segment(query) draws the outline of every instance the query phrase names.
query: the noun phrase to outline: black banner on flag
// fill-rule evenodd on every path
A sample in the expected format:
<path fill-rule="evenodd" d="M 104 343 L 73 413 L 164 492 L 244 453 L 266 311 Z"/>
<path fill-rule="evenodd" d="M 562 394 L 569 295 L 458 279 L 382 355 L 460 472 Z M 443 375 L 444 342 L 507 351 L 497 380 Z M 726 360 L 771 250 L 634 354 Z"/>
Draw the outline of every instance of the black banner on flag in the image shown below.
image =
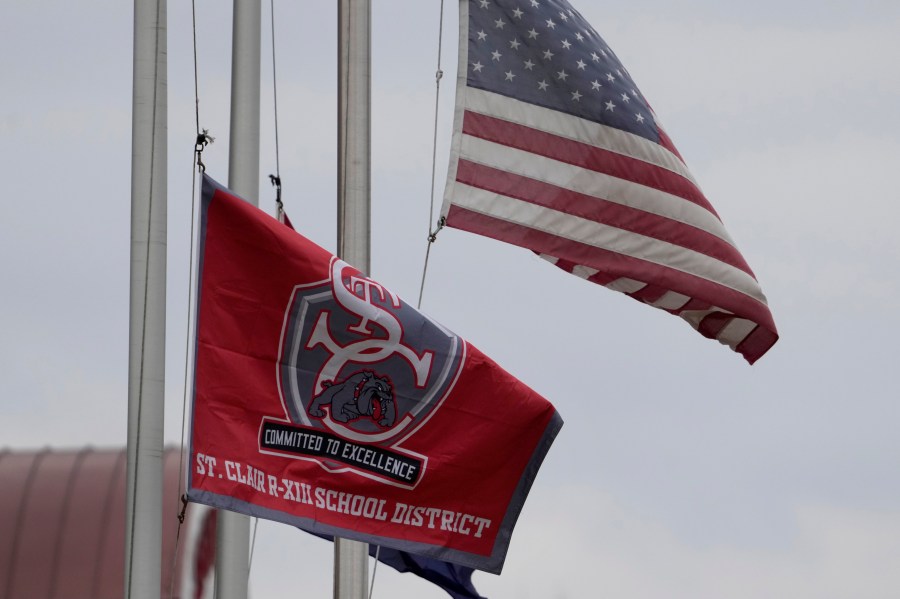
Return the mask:
<path fill-rule="evenodd" d="M 264 421 L 260 435 L 260 448 L 305 456 L 311 456 L 328 459 L 359 468 L 407 485 L 414 486 L 424 469 L 424 461 L 379 447 L 366 444 L 355 443 L 323 431 L 294 425 L 269 421 Z"/>

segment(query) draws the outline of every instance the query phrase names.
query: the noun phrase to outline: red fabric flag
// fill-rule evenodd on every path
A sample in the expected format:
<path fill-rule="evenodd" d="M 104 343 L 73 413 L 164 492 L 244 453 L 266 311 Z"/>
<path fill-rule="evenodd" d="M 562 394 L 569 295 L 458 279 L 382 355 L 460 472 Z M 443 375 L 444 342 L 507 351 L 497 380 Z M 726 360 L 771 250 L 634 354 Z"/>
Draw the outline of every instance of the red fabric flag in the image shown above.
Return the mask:
<path fill-rule="evenodd" d="M 298 526 L 312 532 L 360 540 L 493 572 L 501 570 L 514 524 L 540 465 L 562 422 L 552 405 L 465 341 L 404 302 L 389 290 L 204 176 L 200 239 L 201 249 L 189 487 L 190 500 Z"/>
<path fill-rule="evenodd" d="M 753 363 L 777 341 L 778 335 L 765 297 L 755 277 L 628 72 L 597 32 L 567 1 L 470 0 L 460 3 L 460 51 L 457 86 L 457 104 L 450 168 L 442 213 L 447 225 L 531 249 L 564 270 L 681 317 L 702 334 L 726 344 Z"/>

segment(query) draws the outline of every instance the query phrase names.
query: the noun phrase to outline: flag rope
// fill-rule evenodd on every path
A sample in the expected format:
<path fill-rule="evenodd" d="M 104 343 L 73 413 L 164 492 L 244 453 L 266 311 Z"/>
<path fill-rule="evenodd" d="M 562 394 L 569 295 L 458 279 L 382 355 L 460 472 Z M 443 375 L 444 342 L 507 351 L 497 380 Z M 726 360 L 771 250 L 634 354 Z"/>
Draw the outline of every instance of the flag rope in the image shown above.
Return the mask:
<path fill-rule="evenodd" d="M 193 57 L 194 84 L 195 92 L 195 119 L 196 131 L 198 138 L 201 132 L 200 127 L 199 101 L 198 64 L 196 15 L 196 0 L 192 0 L 192 27 Z"/>
<path fill-rule="evenodd" d="M 378 560 L 380 553 L 381 545 L 377 545 L 374 560 L 373 570 L 368 595 L 368 599 L 372 599 L 376 574 L 378 565 Z"/>
<path fill-rule="evenodd" d="M 252 567 L 255 545 L 256 538 L 259 519 L 254 517 L 253 520 L 253 528 L 250 547 L 248 562 L 248 578 Z"/>
<path fill-rule="evenodd" d="M 192 167 L 191 211 L 189 260 L 187 317 L 185 340 L 182 415 L 179 454 L 178 499 L 186 503 L 186 496 L 184 486 L 185 439 L 186 431 L 188 391 L 188 384 L 190 369 L 190 357 L 192 322 L 196 316 L 193 312 L 193 303 L 194 293 L 193 282 L 195 259 L 195 250 L 194 235 L 196 203 L 196 176 L 192 173 L 195 167 L 200 174 L 206 169 L 201 160 L 202 147 L 198 138 L 198 142 L 194 152 L 194 159 Z M 176 542 L 175 553 L 178 553 L 178 535 L 176 535 Z M 183 519 L 183 515 L 179 519 L 179 534 Z"/>
<path fill-rule="evenodd" d="M 276 55 L 275 32 L 274 4 L 274 0 L 270 0 L 271 33 L 272 63 L 273 100 L 274 118 L 274 139 L 276 166 L 275 174 L 269 174 L 270 183 L 276 188 L 276 217 L 280 220 L 283 213 L 282 191 L 280 171 L 279 134 L 278 117 Z"/>
<path fill-rule="evenodd" d="M 175 584 L 178 555 L 179 555 L 181 531 L 185 518 L 188 502 L 187 494 L 182 494 L 180 498 L 181 505 L 181 509 L 177 516 L 178 522 L 175 539 L 170 572 L 169 589 L 169 599 L 175 598 Z M 183 451 L 181 451 L 182 457 L 179 459 L 183 461 Z M 180 478 L 179 476 L 179 485 L 181 485 Z"/>
<path fill-rule="evenodd" d="M 438 131 L 440 88 L 440 83 L 443 76 L 441 65 L 444 1 L 441 0 L 438 33 L 437 66 L 435 74 L 435 81 L 436 85 L 435 93 L 432 156 L 431 184 L 429 217 L 429 231 L 421 280 L 417 308 L 421 309 L 431 245 L 435 242 L 437 234 L 443 226 L 443 218 L 432 229 L 432 224 L 434 220 L 434 206 L 437 136 Z"/>
<path fill-rule="evenodd" d="M 180 547 L 181 529 L 184 522 L 188 501 L 184 486 L 185 480 L 185 444 L 188 392 L 188 384 L 190 369 L 191 332 L 193 320 L 194 290 L 193 286 L 195 262 L 195 241 L 196 187 L 197 175 L 206 171 L 202 158 L 202 152 L 206 146 L 215 140 L 206 129 L 200 129 L 199 87 L 197 37 L 196 0 L 191 1 L 192 10 L 193 63 L 195 100 L 195 130 L 196 134 L 191 171 L 192 175 L 190 236 L 188 284 L 187 320 L 185 340 L 182 415 L 179 454 L 179 468 L 177 496 L 181 509 L 176 509 L 178 524 L 176 532 L 172 572 L 169 584 L 169 596 L 174 598 L 175 566 Z"/>
<path fill-rule="evenodd" d="M 196 0 L 192 0 L 193 67 L 194 73 L 195 101 L 195 120 L 196 136 L 194 150 L 194 157 L 191 169 L 192 176 L 190 237 L 188 292 L 188 314 L 186 335 L 183 384 L 182 425 L 180 440 L 180 448 L 178 493 L 179 499 L 184 493 L 184 453 L 186 424 L 188 383 L 191 328 L 191 315 L 193 300 L 194 231 L 196 202 L 196 176 L 194 172 L 195 167 L 199 172 L 205 171 L 205 166 L 202 161 L 202 152 L 205 147 L 214 140 L 204 128 L 201 133 L 199 110 L 199 88 L 197 38 Z M 176 554 L 178 548 L 176 540 Z"/>

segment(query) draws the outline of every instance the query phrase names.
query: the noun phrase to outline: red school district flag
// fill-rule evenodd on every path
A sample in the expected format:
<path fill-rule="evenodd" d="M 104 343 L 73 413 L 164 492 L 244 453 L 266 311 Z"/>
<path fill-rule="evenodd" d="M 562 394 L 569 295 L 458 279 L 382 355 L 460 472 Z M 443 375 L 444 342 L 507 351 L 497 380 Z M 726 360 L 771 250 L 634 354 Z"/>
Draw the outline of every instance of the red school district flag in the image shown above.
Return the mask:
<path fill-rule="evenodd" d="M 624 66 L 593 28 L 566 0 L 461 0 L 460 45 L 455 122 L 450 167 L 442 214 L 447 225 L 531 249 L 566 271 L 683 318 L 703 336 L 717 340 L 743 355 L 752 364 L 777 341 L 778 335 L 766 299 L 754 275 Z"/>
<path fill-rule="evenodd" d="M 466 342 L 348 264 L 246 202 L 204 175 L 200 235 L 201 252 L 188 494 L 192 501 L 286 523 L 314 532 L 359 540 L 498 573 L 502 568 L 512 531 L 540 464 L 563 422 L 552 405 Z"/>

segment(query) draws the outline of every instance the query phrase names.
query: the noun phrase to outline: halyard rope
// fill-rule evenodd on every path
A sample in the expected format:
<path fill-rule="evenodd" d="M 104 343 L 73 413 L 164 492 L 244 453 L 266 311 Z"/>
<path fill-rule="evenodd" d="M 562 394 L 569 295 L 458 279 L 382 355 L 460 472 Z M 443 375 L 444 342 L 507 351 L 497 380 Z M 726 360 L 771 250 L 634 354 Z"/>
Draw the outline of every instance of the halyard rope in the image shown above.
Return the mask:
<path fill-rule="evenodd" d="M 439 112 L 440 84 L 443 74 L 441 67 L 442 41 L 443 24 L 444 2 L 441 0 L 440 5 L 439 31 L 438 36 L 437 68 L 435 74 L 435 81 L 436 85 L 435 92 L 432 158 L 431 185 L 429 220 L 429 232 L 421 281 L 417 308 L 421 309 L 422 302 L 431 246 L 436 239 L 437 232 L 443 227 L 443 219 L 438 223 L 436 228 L 432 229 L 434 209 L 437 137 Z"/>
<path fill-rule="evenodd" d="M 205 172 L 205 166 L 202 161 L 202 150 L 210 143 L 214 141 L 206 129 L 200 130 L 199 85 L 197 38 L 196 0 L 192 0 L 192 30 L 195 107 L 195 142 L 192 161 L 191 218 L 189 233 L 190 241 L 188 283 L 187 322 L 185 341 L 182 416 L 182 423 L 179 452 L 178 497 L 179 509 L 175 509 L 179 516 L 169 582 L 169 598 L 174 597 L 177 558 L 180 550 L 181 530 L 184 520 L 188 502 L 184 487 L 185 438 L 186 432 L 187 407 L 190 371 L 190 357 L 192 322 L 194 290 L 193 286 L 194 276 L 195 249 L 194 238 L 196 199 L 196 177 L 194 169 L 201 173 Z"/>
<path fill-rule="evenodd" d="M 276 53 L 275 34 L 274 0 L 270 0 L 271 30 L 272 64 L 273 99 L 274 119 L 274 134 L 276 166 L 276 171 L 274 175 L 268 175 L 272 184 L 276 189 L 276 217 L 280 220 L 283 213 L 283 206 L 281 197 L 282 193 L 280 170 L 279 139 L 277 88 Z"/>

